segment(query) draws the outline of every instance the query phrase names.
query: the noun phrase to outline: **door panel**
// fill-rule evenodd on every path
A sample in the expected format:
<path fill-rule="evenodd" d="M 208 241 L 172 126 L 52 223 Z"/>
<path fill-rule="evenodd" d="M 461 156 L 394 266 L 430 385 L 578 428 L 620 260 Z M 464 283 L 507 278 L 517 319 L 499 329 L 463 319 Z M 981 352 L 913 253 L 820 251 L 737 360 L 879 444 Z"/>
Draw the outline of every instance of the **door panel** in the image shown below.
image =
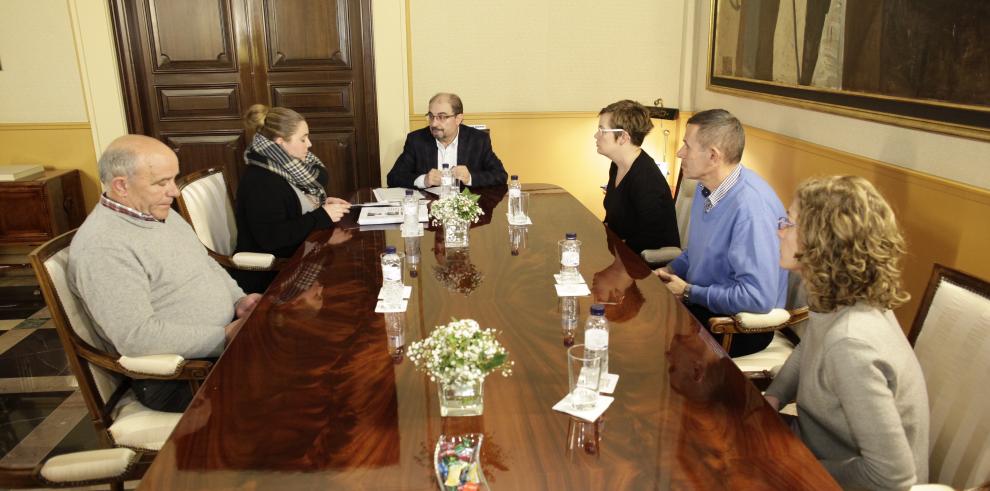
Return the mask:
<path fill-rule="evenodd" d="M 331 177 L 331 195 L 347 197 L 358 187 L 380 185 L 370 20 L 371 0 L 111 0 L 131 132 L 157 137 L 179 151 L 180 174 L 214 166 L 224 167 L 230 188 L 236 193 L 238 178 L 243 169 L 243 152 L 251 137 L 242 126 L 241 117 L 250 105 L 258 103 L 294 108 L 308 120 L 314 152 L 328 165 Z"/>
<path fill-rule="evenodd" d="M 325 68 L 335 65 L 348 68 L 348 2 L 344 0 L 265 0 L 264 5 L 270 70 L 276 70 L 311 66 Z"/>

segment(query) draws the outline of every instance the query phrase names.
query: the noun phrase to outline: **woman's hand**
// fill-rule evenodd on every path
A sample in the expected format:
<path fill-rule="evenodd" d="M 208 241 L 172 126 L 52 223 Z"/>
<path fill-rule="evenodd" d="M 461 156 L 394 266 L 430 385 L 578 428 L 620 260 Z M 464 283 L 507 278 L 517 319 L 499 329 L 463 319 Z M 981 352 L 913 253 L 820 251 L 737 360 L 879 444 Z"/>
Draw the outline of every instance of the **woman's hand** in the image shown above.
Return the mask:
<path fill-rule="evenodd" d="M 333 197 L 327 197 L 323 205 L 323 207 L 333 222 L 338 222 L 343 216 L 345 214 L 349 213 L 350 207 L 350 203 L 342 199 Z"/>

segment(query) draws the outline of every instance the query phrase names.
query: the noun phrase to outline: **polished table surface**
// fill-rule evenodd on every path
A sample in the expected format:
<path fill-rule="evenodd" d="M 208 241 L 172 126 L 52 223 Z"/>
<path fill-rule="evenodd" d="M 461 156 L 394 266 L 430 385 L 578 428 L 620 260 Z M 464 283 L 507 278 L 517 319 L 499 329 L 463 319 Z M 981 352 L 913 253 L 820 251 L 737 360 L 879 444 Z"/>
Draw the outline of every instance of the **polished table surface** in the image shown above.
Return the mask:
<path fill-rule="evenodd" d="M 836 484 L 710 337 L 644 264 L 571 195 L 551 185 L 529 185 L 532 226 L 511 230 L 506 221 L 505 186 L 481 190 L 486 216 L 471 229 L 469 249 L 445 249 L 431 229 L 421 239 L 418 275 L 405 278 L 414 290 L 406 314 L 385 316 L 373 312 L 381 279 L 379 255 L 386 245 L 405 246 L 398 230 L 359 231 L 351 220 L 333 232 L 314 232 L 281 273 L 225 352 L 142 481 L 140 489 L 437 489 L 432 463 L 433 448 L 440 434 L 484 433 L 482 469 L 492 489 L 836 489 Z M 586 423 L 551 409 L 568 391 L 565 347 L 575 340 L 564 333 L 552 274 L 559 270 L 557 240 L 574 230 L 582 242 L 580 269 L 594 295 L 578 299 L 582 324 L 593 298 L 610 303 L 610 372 L 620 375 L 612 405 L 596 423 Z M 515 364 L 512 377 L 489 376 L 484 385 L 484 413 L 477 417 L 440 417 L 436 387 L 404 357 L 404 347 L 453 318 L 474 318 L 484 327 L 495 327 Z"/>

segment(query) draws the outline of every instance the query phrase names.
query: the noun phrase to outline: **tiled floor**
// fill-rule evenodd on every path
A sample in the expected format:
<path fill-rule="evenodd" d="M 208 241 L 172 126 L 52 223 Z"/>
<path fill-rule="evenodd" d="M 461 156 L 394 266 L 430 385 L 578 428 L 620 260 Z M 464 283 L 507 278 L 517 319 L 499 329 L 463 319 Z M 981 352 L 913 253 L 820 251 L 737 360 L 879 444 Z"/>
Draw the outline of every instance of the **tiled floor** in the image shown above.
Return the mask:
<path fill-rule="evenodd" d="M 0 278 L 0 466 L 33 466 L 51 456 L 68 452 L 100 448 L 98 438 L 74 378 L 47 310 L 35 300 L 41 298 L 32 294 L 32 283 L 29 278 Z"/>

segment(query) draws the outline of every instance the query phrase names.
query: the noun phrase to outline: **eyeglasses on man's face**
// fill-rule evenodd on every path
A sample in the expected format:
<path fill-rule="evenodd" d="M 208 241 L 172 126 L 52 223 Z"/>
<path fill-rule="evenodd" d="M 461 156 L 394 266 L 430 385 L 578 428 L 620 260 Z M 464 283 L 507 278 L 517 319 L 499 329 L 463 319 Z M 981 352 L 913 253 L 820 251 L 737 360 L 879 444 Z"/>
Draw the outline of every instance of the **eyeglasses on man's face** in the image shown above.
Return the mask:
<path fill-rule="evenodd" d="M 445 123 L 449 119 L 455 117 L 456 115 L 441 113 L 437 114 L 429 113 L 429 112 L 424 115 L 429 122 L 438 121 L 441 123 Z"/>
<path fill-rule="evenodd" d="M 614 128 L 605 128 L 600 126 L 596 129 L 598 134 L 611 133 L 620 133 L 626 130 L 622 129 Z"/>
<path fill-rule="evenodd" d="M 795 227 L 797 225 L 787 217 L 785 216 L 778 218 L 777 225 L 778 230 L 783 230 L 789 228 Z"/>

